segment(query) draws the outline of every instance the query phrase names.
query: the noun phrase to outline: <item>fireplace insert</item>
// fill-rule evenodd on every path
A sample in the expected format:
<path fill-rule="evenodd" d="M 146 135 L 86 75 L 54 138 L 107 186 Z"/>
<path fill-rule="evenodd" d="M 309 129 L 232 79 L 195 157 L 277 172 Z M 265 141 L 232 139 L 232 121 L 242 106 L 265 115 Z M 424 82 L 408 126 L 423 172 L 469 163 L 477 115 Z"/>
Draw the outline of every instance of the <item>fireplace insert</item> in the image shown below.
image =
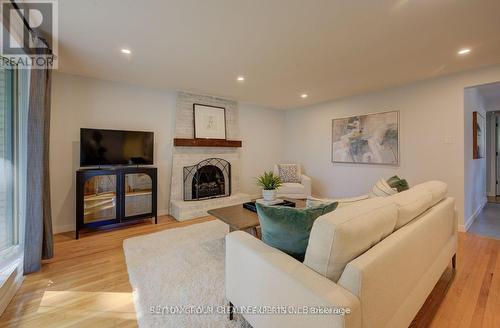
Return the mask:
<path fill-rule="evenodd" d="M 222 197 L 228 197 L 231 193 L 231 167 L 228 161 L 218 158 L 210 158 L 204 160 L 197 164 L 192 166 L 184 167 L 184 200 L 188 201 L 193 200 L 199 200 Z"/>

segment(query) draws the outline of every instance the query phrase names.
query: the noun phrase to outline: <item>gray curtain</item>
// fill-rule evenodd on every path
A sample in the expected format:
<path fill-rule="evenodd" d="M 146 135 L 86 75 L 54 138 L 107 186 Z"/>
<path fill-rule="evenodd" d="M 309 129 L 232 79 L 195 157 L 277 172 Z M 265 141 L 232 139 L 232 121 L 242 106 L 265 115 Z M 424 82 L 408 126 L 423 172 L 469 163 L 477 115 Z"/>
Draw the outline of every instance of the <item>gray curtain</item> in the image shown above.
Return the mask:
<path fill-rule="evenodd" d="M 27 183 L 25 231 L 24 256 L 24 273 L 26 274 L 38 271 L 41 267 L 41 259 L 53 258 L 53 240 L 51 210 L 50 187 L 49 154 L 50 113 L 51 101 L 51 68 L 42 69 L 32 69 L 30 78 L 28 120 L 27 151 Z M 37 38 L 38 42 L 42 41 Z"/>

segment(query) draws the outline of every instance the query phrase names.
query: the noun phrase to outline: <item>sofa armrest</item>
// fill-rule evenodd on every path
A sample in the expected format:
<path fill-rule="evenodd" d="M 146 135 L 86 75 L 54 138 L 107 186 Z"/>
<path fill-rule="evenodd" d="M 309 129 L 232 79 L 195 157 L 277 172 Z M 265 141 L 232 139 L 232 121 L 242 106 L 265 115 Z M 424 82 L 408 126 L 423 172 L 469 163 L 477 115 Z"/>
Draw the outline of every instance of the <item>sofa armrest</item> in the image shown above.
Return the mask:
<path fill-rule="evenodd" d="M 300 262 L 280 251 L 267 245 L 245 232 L 237 231 L 226 235 L 226 298 L 237 307 L 258 307 L 262 306 L 291 307 L 295 309 L 336 308 L 340 310 L 348 309 L 350 313 L 345 315 L 333 314 L 299 314 L 295 315 L 285 314 L 242 314 L 254 328 L 269 327 L 349 327 L 356 328 L 361 327 L 361 315 L 359 299 L 341 286 L 315 272 Z"/>
<path fill-rule="evenodd" d="M 311 183 L 311 178 L 303 174 L 301 176 L 301 183 L 304 187 L 305 189 L 304 194 L 308 195 L 306 196 L 311 196 L 311 188 L 312 190 Z"/>

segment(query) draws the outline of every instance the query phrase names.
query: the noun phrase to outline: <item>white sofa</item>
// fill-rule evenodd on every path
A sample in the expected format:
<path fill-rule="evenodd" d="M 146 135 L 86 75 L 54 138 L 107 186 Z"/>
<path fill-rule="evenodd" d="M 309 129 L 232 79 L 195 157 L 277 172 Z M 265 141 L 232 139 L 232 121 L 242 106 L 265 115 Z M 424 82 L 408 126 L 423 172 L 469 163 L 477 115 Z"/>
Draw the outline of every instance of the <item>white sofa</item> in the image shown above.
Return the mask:
<path fill-rule="evenodd" d="M 268 246 L 248 233 L 239 231 L 228 234 L 226 238 L 226 298 L 238 309 L 245 306 L 254 307 L 265 306 L 318 307 L 337 307 L 349 309 L 350 313 L 345 315 L 278 315 L 242 314 L 254 328 L 301 327 L 371 327 L 408 327 L 452 259 L 454 263 L 457 246 L 457 223 L 454 199 L 446 197 L 447 189 L 446 184 L 432 180 L 390 197 L 366 199 L 340 208 L 317 219 L 313 225 L 304 264 L 278 250 Z"/>
<path fill-rule="evenodd" d="M 291 183 L 293 182 L 283 183 L 282 185 L 277 191 L 277 196 L 280 197 L 285 198 L 300 199 L 304 199 L 311 196 L 311 178 L 301 173 L 300 166 L 298 166 L 299 170 L 298 174 L 300 177 L 300 183 Z M 274 174 L 279 176 L 279 170 L 277 165 L 274 165 Z"/>

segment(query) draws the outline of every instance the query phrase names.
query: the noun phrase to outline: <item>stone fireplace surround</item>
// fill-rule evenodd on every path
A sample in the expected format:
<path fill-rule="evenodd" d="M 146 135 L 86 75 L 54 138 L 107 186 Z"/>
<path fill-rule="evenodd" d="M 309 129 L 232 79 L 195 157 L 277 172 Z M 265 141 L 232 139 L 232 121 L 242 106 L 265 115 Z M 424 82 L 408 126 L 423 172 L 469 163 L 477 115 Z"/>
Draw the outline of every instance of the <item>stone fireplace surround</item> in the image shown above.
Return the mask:
<path fill-rule="evenodd" d="M 170 200 L 170 213 L 178 222 L 208 215 L 207 211 L 211 209 L 243 203 L 250 200 L 250 196 L 240 192 L 240 154 L 238 148 L 213 147 L 173 147 L 171 191 Z M 184 201 L 184 189 L 183 173 L 184 167 L 195 165 L 208 158 L 220 158 L 229 162 L 231 166 L 231 196 L 202 200 Z M 183 92 L 178 92 L 177 97 L 175 131 L 175 138 L 194 138 L 193 103 L 199 103 L 226 108 L 226 139 L 239 139 L 238 106 L 237 102 L 220 98 Z"/>

